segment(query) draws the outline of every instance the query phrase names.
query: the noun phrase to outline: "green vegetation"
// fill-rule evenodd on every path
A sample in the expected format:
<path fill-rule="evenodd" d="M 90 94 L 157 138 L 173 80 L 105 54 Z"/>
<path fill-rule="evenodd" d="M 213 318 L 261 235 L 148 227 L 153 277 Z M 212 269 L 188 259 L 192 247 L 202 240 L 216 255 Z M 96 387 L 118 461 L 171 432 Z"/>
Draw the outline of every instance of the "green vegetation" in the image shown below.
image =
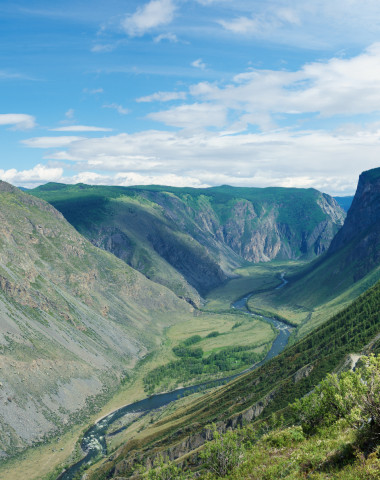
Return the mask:
<path fill-rule="evenodd" d="M 225 348 L 216 353 L 203 357 L 203 350 L 200 348 L 191 349 L 183 346 L 173 347 L 173 351 L 181 360 L 174 361 L 150 371 L 144 378 L 145 389 L 148 394 L 152 394 L 158 386 L 160 390 L 164 390 L 172 384 L 173 379 L 175 379 L 176 385 L 181 384 L 203 381 L 213 378 L 219 374 L 224 373 L 224 377 L 228 374 L 238 372 L 262 360 L 268 351 L 268 347 L 259 354 L 256 350 L 256 346 L 238 346 Z"/>
<path fill-rule="evenodd" d="M 77 230 L 98 246 L 110 251 L 149 278 L 170 288 L 179 296 L 190 300 L 199 307 L 201 303 L 199 293 L 203 296 L 229 278 L 236 267 L 246 266 L 251 262 L 266 261 L 276 255 L 279 259 L 300 258 L 310 259 L 326 248 L 343 221 L 344 214 L 331 198 L 313 189 L 260 188 L 241 188 L 225 186 L 201 189 L 152 186 L 134 187 L 113 187 L 101 186 L 48 184 L 30 191 L 32 195 L 42 198 L 54 205 Z M 324 235 L 316 234 L 322 224 L 324 229 Z"/>
<path fill-rule="evenodd" d="M 345 371 L 340 375 L 327 375 L 312 393 L 300 399 L 292 406 L 295 424 L 283 425 L 284 420 L 274 416 L 256 424 L 220 433 L 215 425 L 211 426 L 212 440 L 206 442 L 190 465 L 197 470 L 197 478 L 205 480 L 215 480 L 221 478 L 232 480 L 244 479 L 276 480 L 280 478 L 291 480 L 300 480 L 305 478 L 346 480 L 378 480 L 380 476 L 380 356 L 362 357 L 360 369 Z M 161 455 L 159 466 L 147 472 L 147 478 L 158 479 L 193 478 L 193 473 L 188 469 L 181 470 L 174 462 L 165 463 Z M 165 472 L 171 473 L 167 476 L 156 476 Z"/>
<path fill-rule="evenodd" d="M 238 299 L 253 292 L 259 293 L 273 290 L 282 283 L 281 278 L 282 273 L 286 273 L 286 276 L 293 275 L 305 266 L 305 262 L 287 261 L 274 261 L 269 263 L 261 263 L 236 269 L 233 273 L 237 277 L 231 279 L 208 293 L 206 297 L 206 304 L 203 309 L 207 311 L 222 312 L 231 311 L 231 304 Z"/>
<path fill-rule="evenodd" d="M 159 446 L 159 451 L 164 452 L 186 440 L 200 434 L 209 423 L 216 422 L 221 426 L 243 425 L 248 421 L 256 421 L 256 409 L 265 417 L 270 417 L 273 413 L 282 412 L 286 422 L 294 421 L 294 414 L 288 405 L 313 390 L 327 374 L 342 366 L 350 353 L 358 353 L 366 349 L 380 353 L 380 341 L 373 341 L 379 333 L 380 282 L 356 300 L 348 307 L 263 366 L 236 379 L 232 382 L 191 402 L 168 417 L 145 429 L 139 438 L 138 443 L 130 442 L 124 445 L 111 460 L 96 470 L 97 479 L 107 478 L 108 472 L 115 467 L 128 476 L 130 470 L 123 470 L 121 466 L 125 457 L 144 451 L 144 455 L 149 455 L 150 450 Z M 326 439 L 331 448 L 340 448 L 341 441 L 332 433 L 331 442 Z M 276 464 L 270 472 L 273 476 L 284 468 L 284 464 Z M 314 437 L 306 440 L 306 444 L 300 443 L 307 450 L 311 445 L 315 446 Z M 256 452 L 267 467 L 269 458 Z M 326 455 L 326 450 L 321 447 L 317 464 L 322 464 L 320 452 Z M 269 475 L 257 478 L 272 478 Z M 314 456 L 310 453 L 311 462 Z M 198 342 L 197 347 L 203 342 Z"/>

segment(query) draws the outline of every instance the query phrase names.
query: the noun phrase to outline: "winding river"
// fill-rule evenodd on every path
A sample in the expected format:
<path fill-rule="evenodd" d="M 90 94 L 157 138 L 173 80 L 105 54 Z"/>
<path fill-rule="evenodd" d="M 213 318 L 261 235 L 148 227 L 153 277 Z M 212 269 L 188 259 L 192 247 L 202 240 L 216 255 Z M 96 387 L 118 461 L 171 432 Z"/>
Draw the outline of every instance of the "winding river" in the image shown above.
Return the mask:
<path fill-rule="evenodd" d="M 160 407 L 167 405 L 182 396 L 196 392 L 203 389 L 217 386 L 232 380 L 243 374 L 255 369 L 259 367 L 280 353 L 287 346 L 292 329 L 292 327 L 276 319 L 253 314 L 249 312 L 247 305 L 249 298 L 256 292 L 252 292 L 234 302 L 232 308 L 253 316 L 258 317 L 274 326 L 278 332 L 278 334 L 265 358 L 261 362 L 257 363 L 240 373 L 220 379 L 192 386 L 181 388 L 167 393 L 157 394 L 131 404 L 126 405 L 109 414 L 101 419 L 86 431 L 81 443 L 81 447 L 85 455 L 81 460 L 71 466 L 60 475 L 56 480 L 72 480 L 82 467 L 90 462 L 100 453 L 107 455 L 106 436 L 108 428 L 116 421 L 128 414 L 135 413 L 139 413 L 146 414 Z M 277 288 L 282 288 L 287 282 L 283 274 L 281 275 L 282 283 Z M 125 427 L 122 427 L 113 434 L 120 432 Z"/>

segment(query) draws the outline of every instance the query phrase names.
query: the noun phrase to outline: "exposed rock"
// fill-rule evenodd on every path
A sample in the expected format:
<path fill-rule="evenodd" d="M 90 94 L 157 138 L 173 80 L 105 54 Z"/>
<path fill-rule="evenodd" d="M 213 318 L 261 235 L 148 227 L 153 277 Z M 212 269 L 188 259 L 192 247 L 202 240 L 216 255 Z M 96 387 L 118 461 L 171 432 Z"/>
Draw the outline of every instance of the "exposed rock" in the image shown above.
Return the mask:
<path fill-rule="evenodd" d="M 95 247 L 81 236 L 52 206 L 41 200 L 31 196 L 4 182 L 0 182 L 0 448 L 0 456 L 14 454 L 88 415 L 105 401 L 118 386 L 126 371 L 134 366 L 137 359 L 146 354 L 166 326 L 171 324 L 174 312 L 191 312 L 193 308 L 166 288 L 152 282 L 117 258 Z"/>

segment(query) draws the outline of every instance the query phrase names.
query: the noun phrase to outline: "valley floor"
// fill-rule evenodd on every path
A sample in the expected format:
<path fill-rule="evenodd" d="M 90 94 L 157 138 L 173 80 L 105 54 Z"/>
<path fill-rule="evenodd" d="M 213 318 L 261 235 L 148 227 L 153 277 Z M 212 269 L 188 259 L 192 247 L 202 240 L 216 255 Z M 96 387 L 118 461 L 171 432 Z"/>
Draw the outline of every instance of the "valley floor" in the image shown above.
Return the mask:
<path fill-rule="evenodd" d="M 80 452 L 78 440 L 86 429 L 101 417 L 125 405 L 147 397 L 147 376 L 156 370 L 177 361 L 178 357 L 173 352 L 173 348 L 180 346 L 190 338 L 201 337 L 193 347 L 202 350 L 203 358 L 222 353 L 232 347 L 238 346 L 248 349 L 250 353 L 258 355 L 258 360 L 264 357 L 276 335 L 271 325 L 257 318 L 253 319 L 233 311 L 230 306 L 233 301 L 251 292 L 272 289 L 281 284 L 281 273 L 295 271 L 300 265 L 294 262 L 277 262 L 268 264 L 261 264 L 236 270 L 237 278 L 231 280 L 221 287 L 209 293 L 204 308 L 193 315 L 185 314 L 176 320 L 174 325 L 166 330 L 165 337 L 157 350 L 149 354 L 133 371 L 130 378 L 114 397 L 96 414 L 83 423 L 71 429 L 70 432 L 52 440 L 45 444 L 28 450 L 19 456 L 0 465 L 0 480 L 23 480 L 27 478 L 31 480 L 54 479 L 63 467 L 76 461 Z M 154 386 L 153 391 L 167 391 L 183 385 L 196 383 L 219 376 L 223 376 L 240 371 L 249 366 L 243 362 L 238 368 L 228 366 L 218 373 L 210 372 L 185 378 L 177 378 L 170 369 Z M 113 438 L 110 447 L 114 448 L 127 439 L 130 433 L 128 429 L 118 438 Z M 140 427 L 133 426 L 132 430 L 145 427 L 140 423 Z M 181 399 L 182 404 L 188 399 Z M 163 415 L 161 411 L 156 415 Z"/>

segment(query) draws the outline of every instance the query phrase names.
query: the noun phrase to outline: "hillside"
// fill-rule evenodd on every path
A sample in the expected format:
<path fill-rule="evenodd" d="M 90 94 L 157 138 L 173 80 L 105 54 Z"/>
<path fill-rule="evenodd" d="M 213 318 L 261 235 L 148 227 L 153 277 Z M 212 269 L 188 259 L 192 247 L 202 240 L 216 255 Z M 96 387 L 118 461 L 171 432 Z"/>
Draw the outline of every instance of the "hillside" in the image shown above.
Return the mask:
<path fill-rule="evenodd" d="M 181 315 L 192 315 L 192 307 L 177 297 L 168 289 L 151 281 L 109 253 L 95 247 L 85 239 L 49 204 L 23 192 L 4 182 L 0 183 L 0 457 L 12 455 L 52 434 L 57 434 L 97 409 L 119 386 L 139 359 L 159 343 L 164 328 L 175 323 Z"/>
<path fill-rule="evenodd" d="M 380 309 L 380 282 L 339 314 L 335 316 L 297 343 L 258 369 L 241 377 L 226 385 L 178 409 L 174 413 L 152 425 L 146 426 L 144 431 L 135 427 L 128 442 L 118 449 L 93 471 L 90 478 L 99 480 L 114 478 L 129 478 L 134 468 L 134 461 L 155 457 L 161 452 L 168 456 L 171 460 L 181 459 L 191 463 L 188 453 L 201 447 L 209 437 L 205 426 L 215 421 L 221 430 L 253 422 L 258 418 L 282 410 L 287 416 L 287 405 L 311 390 L 330 372 L 341 367 L 349 358 L 350 353 L 371 352 L 380 352 L 380 343 L 379 339 L 380 327 L 379 313 Z"/>
<path fill-rule="evenodd" d="M 56 207 L 76 229 L 97 246 L 110 251 L 149 278 L 170 288 L 179 296 L 199 305 L 201 297 L 231 276 L 234 269 L 249 262 L 264 262 L 276 259 L 311 259 L 327 250 L 333 237 L 343 223 L 345 214 L 332 197 L 312 189 L 260 188 L 242 188 L 225 186 L 202 189 L 150 186 L 138 187 L 107 187 L 83 185 L 46 184 L 29 192 L 44 199 Z"/>
<path fill-rule="evenodd" d="M 371 286 L 380 278 L 380 168 L 364 172 L 360 175 L 357 190 L 343 227 L 334 238 L 327 252 L 322 256 L 304 268 L 302 272 L 290 278 L 290 282 L 284 289 L 256 296 L 250 301 L 250 307 L 254 310 L 274 311 L 295 322 L 301 324 L 299 335 L 307 333 L 310 329 L 324 321 L 330 315 L 337 311 Z"/>

